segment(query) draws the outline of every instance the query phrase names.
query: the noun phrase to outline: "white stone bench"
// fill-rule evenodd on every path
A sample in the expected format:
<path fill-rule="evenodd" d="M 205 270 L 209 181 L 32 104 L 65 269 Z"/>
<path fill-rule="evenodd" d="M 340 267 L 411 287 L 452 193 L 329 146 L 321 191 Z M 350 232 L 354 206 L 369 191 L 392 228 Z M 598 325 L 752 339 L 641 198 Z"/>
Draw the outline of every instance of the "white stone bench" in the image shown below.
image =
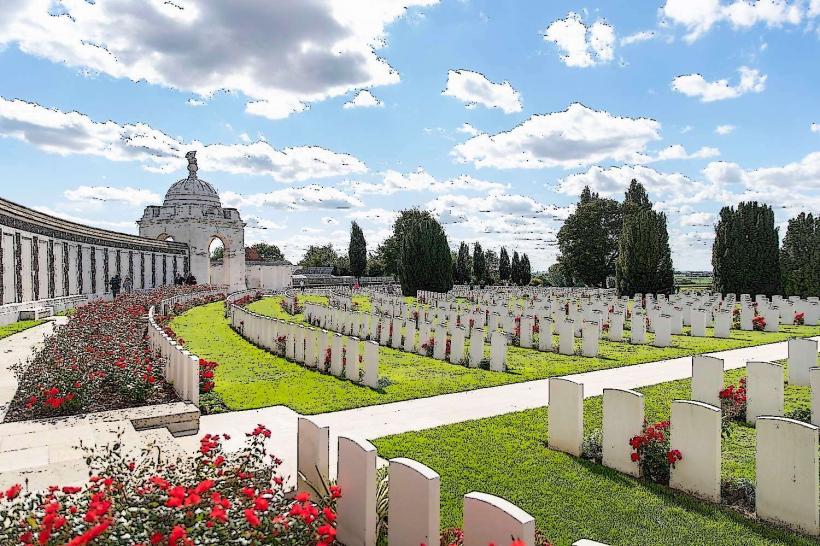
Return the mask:
<path fill-rule="evenodd" d="M 41 320 L 50 317 L 54 315 L 54 309 L 51 307 L 36 307 L 32 308 L 19 310 L 18 320 L 21 321 Z"/>

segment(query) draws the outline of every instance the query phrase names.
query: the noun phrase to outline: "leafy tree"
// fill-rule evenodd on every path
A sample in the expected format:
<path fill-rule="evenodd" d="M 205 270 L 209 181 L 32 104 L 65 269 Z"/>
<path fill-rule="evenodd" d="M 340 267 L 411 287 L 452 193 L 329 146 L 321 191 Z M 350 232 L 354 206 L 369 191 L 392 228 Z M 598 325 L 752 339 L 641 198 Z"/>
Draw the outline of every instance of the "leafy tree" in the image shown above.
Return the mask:
<path fill-rule="evenodd" d="M 401 244 L 399 248 L 399 278 L 401 283 L 402 291 L 405 296 L 415 296 L 418 290 L 429 290 L 439 292 L 448 292 L 452 287 L 452 258 L 446 235 L 440 224 L 428 213 L 409 223 L 401 239 Z"/>
<path fill-rule="evenodd" d="M 747 293 L 751 295 L 764 294 L 769 296 L 782 293 L 778 228 L 774 224 L 774 214 L 771 207 L 757 202 L 740 202 L 736 209 L 732 207 L 723 207 L 719 215 L 712 252 L 712 260 L 715 288 L 722 293 Z"/>
<path fill-rule="evenodd" d="M 653 210 L 644 187 L 633 179 L 628 189 L 622 206 L 623 222 L 616 264 L 616 284 L 619 295 L 632 296 L 636 293 L 670 294 L 674 285 L 674 273 L 668 236 L 666 215 Z"/>
<path fill-rule="evenodd" d="M 499 280 L 499 258 L 497 253 L 491 249 L 487 249 L 485 252 L 486 276 L 485 280 L 487 284 L 496 284 Z"/>
<path fill-rule="evenodd" d="M 362 230 L 355 220 L 351 226 L 350 238 L 348 251 L 348 255 L 350 266 L 350 270 L 355 277 L 359 278 L 365 273 L 367 265 L 367 256 L 366 241 Z"/>
<path fill-rule="evenodd" d="M 622 226 L 621 206 L 617 201 L 600 197 L 586 186 L 582 191 L 577 208 L 566 220 L 557 235 L 560 253 L 559 260 L 566 275 L 588 286 L 605 287 L 607 277 L 615 274 L 615 268 L 618 252 L 618 243 Z"/>
<path fill-rule="evenodd" d="M 505 247 L 502 246 L 500 250 L 499 261 L 499 276 L 500 280 L 505 281 L 509 281 L 511 271 L 510 258 L 507 251 Z"/>
<path fill-rule="evenodd" d="M 220 260 L 224 258 L 224 246 L 219 246 L 215 247 L 211 254 L 211 259 L 218 260 Z"/>
<path fill-rule="evenodd" d="M 267 262 L 286 261 L 284 256 L 278 246 L 261 242 L 253 245 L 250 248 L 257 252 L 261 260 Z"/>
<path fill-rule="evenodd" d="M 486 264 L 484 252 L 479 242 L 475 242 L 473 249 L 473 281 L 479 284 L 484 284 L 486 279 Z"/>
<path fill-rule="evenodd" d="M 382 242 L 376 250 L 374 257 L 378 262 L 374 264 L 382 275 L 390 275 L 397 276 L 399 272 L 399 254 L 401 242 L 404 235 L 412 224 L 421 219 L 428 218 L 433 219 L 429 211 L 413 208 L 400 211 L 399 215 L 395 221 L 393 227 L 393 234 Z"/>
<path fill-rule="evenodd" d="M 802 212 L 796 217 L 789 220 L 786 233 L 780 253 L 780 261 L 781 275 L 784 293 L 788 296 L 796 295 L 803 298 L 820 294 L 820 216 L 815 218 L 811 213 Z"/>
<path fill-rule="evenodd" d="M 520 258 L 516 250 L 515 252 L 514 250 L 513 255 L 511 262 L 511 268 L 510 281 L 516 285 L 520 285 L 521 273 Z"/>
<path fill-rule="evenodd" d="M 521 258 L 520 267 L 520 283 L 524 286 L 529 285 L 532 279 L 531 266 L 528 256 L 525 252 Z"/>
<path fill-rule="evenodd" d="M 553 287 L 568 287 L 572 286 L 571 280 L 566 277 L 560 262 L 557 262 L 548 268 L 546 278 L 549 285 Z"/>
<path fill-rule="evenodd" d="M 469 247 L 466 242 L 461 242 L 457 256 L 454 279 L 457 284 L 464 284 L 468 282 L 470 274 L 470 258 Z"/>
<path fill-rule="evenodd" d="M 306 251 L 304 256 L 300 261 L 298 265 L 302 267 L 335 267 L 339 259 L 338 255 L 330 243 L 322 246 L 316 245 L 310 245 Z"/>

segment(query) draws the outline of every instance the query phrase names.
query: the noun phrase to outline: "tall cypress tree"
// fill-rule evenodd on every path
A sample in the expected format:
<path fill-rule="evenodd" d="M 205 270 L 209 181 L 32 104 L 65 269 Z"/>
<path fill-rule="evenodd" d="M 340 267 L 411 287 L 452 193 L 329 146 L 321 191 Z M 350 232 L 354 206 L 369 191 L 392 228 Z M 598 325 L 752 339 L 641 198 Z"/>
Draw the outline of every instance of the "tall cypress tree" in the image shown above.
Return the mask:
<path fill-rule="evenodd" d="M 619 295 L 632 296 L 636 293 L 671 293 L 674 283 L 674 273 L 668 236 L 666 215 L 653 210 L 644 187 L 633 179 L 628 189 L 622 206 L 623 222 L 616 265 L 616 284 Z"/>
<path fill-rule="evenodd" d="M 511 282 L 515 285 L 520 285 L 520 275 L 521 271 L 520 264 L 520 258 L 516 250 L 515 252 L 514 250 L 513 255 L 511 262 L 511 271 L 510 278 Z"/>
<path fill-rule="evenodd" d="M 802 212 L 796 217 L 789 220 L 787 230 L 780 253 L 780 261 L 781 275 L 784 293 L 788 296 L 796 295 L 804 298 L 820 294 L 820 215 L 816 218 L 810 213 Z"/>
<path fill-rule="evenodd" d="M 527 254 L 525 252 L 521 259 L 520 267 L 521 271 L 520 278 L 521 285 L 528 286 L 532 279 L 531 268 L 530 262 Z"/>
<path fill-rule="evenodd" d="M 499 276 L 500 280 L 505 281 L 510 280 L 510 271 L 511 267 L 510 262 L 510 258 L 507 251 L 505 247 L 502 246 L 500 250 L 499 261 Z"/>
<path fill-rule="evenodd" d="M 722 293 L 747 293 L 753 296 L 757 294 L 773 295 L 782 293 L 778 228 L 774 224 L 774 214 L 771 207 L 755 202 L 740 202 L 736 209 L 732 207 L 723 207 L 720 212 L 718 222 L 715 228 L 715 240 L 713 244 L 712 259 L 715 289 Z"/>
<path fill-rule="evenodd" d="M 468 283 L 470 272 L 470 261 L 469 246 L 463 240 L 460 244 L 456 262 L 456 268 L 455 281 L 460 284 Z"/>
<path fill-rule="evenodd" d="M 415 296 L 418 290 L 428 290 L 438 292 L 448 292 L 452 287 L 452 257 L 445 232 L 439 222 L 428 215 L 422 217 L 417 221 L 410 223 L 406 232 L 402 238 L 399 250 L 398 270 L 402 291 L 405 296 Z"/>
<path fill-rule="evenodd" d="M 356 221 L 352 221 L 348 253 L 351 273 L 359 279 L 365 273 L 367 265 L 367 254 L 366 241 L 362 230 Z"/>
<path fill-rule="evenodd" d="M 480 284 L 484 284 L 486 280 L 486 258 L 483 250 L 479 242 L 475 242 L 473 250 L 473 278 L 476 283 Z"/>

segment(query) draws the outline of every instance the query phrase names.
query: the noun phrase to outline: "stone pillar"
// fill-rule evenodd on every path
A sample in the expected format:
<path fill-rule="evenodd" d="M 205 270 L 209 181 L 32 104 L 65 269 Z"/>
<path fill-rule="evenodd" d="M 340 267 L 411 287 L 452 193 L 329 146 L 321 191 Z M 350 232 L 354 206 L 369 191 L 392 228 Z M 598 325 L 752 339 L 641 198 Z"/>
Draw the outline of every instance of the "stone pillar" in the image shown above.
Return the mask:
<path fill-rule="evenodd" d="M 796 338 L 788 340 L 788 381 L 790 385 L 806 386 L 810 385 L 809 369 L 817 366 L 818 342 L 811 339 L 802 339 Z"/>
<path fill-rule="evenodd" d="M 450 362 L 454 364 L 461 364 L 464 359 L 465 349 L 465 343 L 466 331 L 463 326 L 453 328 L 451 339 L 451 349 L 449 359 Z"/>
<path fill-rule="evenodd" d="M 603 393 L 603 465 L 636 477 L 640 474 L 639 464 L 630 459 L 633 451 L 629 443 L 630 439 L 641 434 L 644 417 L 644 395 L 631 390 L 604 388 Z"/>
<path fill-rule="evenodd" d="M 761 519 L 787 525 L 812 536 L 820 535 L 819 503 L 820 489 L 818 479 L 820 468 L 818 464 L 818 427 L 786 418 L 765 416 L 758 418 L 756 426 L 756 513 Z"/>
<path fill-rule="evenodd" d="M 723 359 L 705 355 L 694 355 L 692 359 L 691 399 L 697 401 L 709 404 L 717 407 L 721 407 L 719 392 L 723 389 L 724 381 L 724 363 Z"/>
<path fill-rule="evenodd" d="M 376 495 L 377 483 L 376 464 L 377 450 L 370 442 L 342 437 L 338 438 L 338 457 L 337 482 L 343 493 L 337 504 L 337 540 L 347 546 L 375 546 L 378 520 L 377 514 Z"/>
<path fill-rule="evenodd" d="M 721 452 L 721 409 L 705 403 L 685 400 L 673 400 L 671 409 L 670 448 L 681 452 L 683 458 L 671 469 L 670 487 L 684 491 L 713 502 L 720 502 Z"/>
<path fill-rule="evenodd" d="M 346 379 L 356 382 L 358 382 L 360 377 L 359 354 L 359 339 L 355 337 L 350 337 L 346 350 L 344 370 L 344 374 Z"/>
<path fill-rule="evenodd" d="M 706 311 L 700 309 L 692 310 L 691 325 L 691 330 L 690 335 L 696 337 L 706 337 Z"/>
<path fill-rule="evenodd" d="M 332 349 L 330 373 L 337 377 L 343 377 L 343 351 L 345 347 L 345 342 L 346 338 L 337 332 L 333 337 L 332 342 Z"/>
<path fill-rule="evenodd" d="M 565 319 L 559 323 L 559 353 L 563 355 L 574 355 L 574 325 L 572 320 L 568 319 Z"/>
<path fill-rule="evenodd" d="M 657 313 L 655 317 L 654 325 L 655 335 L 653 342 L 653 346 L 658 347 L 668 347 L 671 342 L 671 318 L 669 315 Z"/>
<path fill-rule="evenodd" d="M 754 424 L 759 416 L 782 416 L 784 407 L 784 372 L 782 366 L 768 362 L 753 362 L 747 362 L 747 380 L 746 384 L 747 394 L 747 404 L 746 419 L 747 423 Z"/>
<path fill-rule="evenodd" d="M 440 323 L 435 330 L 435 338 L 433 354 L 433 358 L 440 360 L 445 360 L 447 335 L 446 332 L 446 326 Z"/>
<path fill-rule="evenodd" d="M 645 343 L 646 326 L 645 321 L 645 315 L 641 314 L 637 314 L 633 312 L 632 319 L 631 317 L 630 343 L 635 344 L 641 344 Z"/>
<path fill-rule="evenodd" d="M 535 522 L 534 518 L 516 506 L 501 498 L 482 493 L 472 492 L 464 496 L 464 546 L 485 546 L 489 544 L 506 545 L 515 540 L 522 540 L 526 546 L 535 546 Z"/>
<path fill-rule="evenodd" d="M 440 524 L 440 476 L 428 467 L 410 459 L 396 458 L 389 461 L 389 475 L 390 493 L 388 503 L 388 543 L 392 546 L 417 546 L 424 544 L 434 546 L 439 542 Z"/>
<path fill-rule="evenodd" d="M 624 313 L 615 310 L 610 316 L 610 321 L 608 335 L 608 340 L 615 342 L 619 342 L 623 341 Z"/>
<path fill-rule="evenodd" d="M 484 333 L 482 328 L 474 327 L 471 335 L 469 351 L 469 367 L 474 368 L 478 368 L 484 357 Z"/>
<path fill-rule="evenodd" d="M 599 324 L 596 322 L 584 321 L 582 327 L 582 355 L 586 357 L 596 357 L 599 349 Z"/>
<path fill-rule="evenodd" d="M 379 345 L 372 341 L 365 342 L 364 363 L 364 367 L 365 371 L 363 380 L 364 384 L 373 389 L 379 389 L 379 383 L 378 373 L 379 367 Z"/>
<path fill-rule="evenodd" d="M 539 351 L 551 351 L 553 346 L 553 341 L 552 337 L 553 333 L 553 324 L 552 320 L 545 316 L 544 316 L 539 319 Z"/>
<path fill-rule="evenodd" d="M 414 320 L 405 320 L 405 334 L 403 351 L 412 353 L 415 352 L 416 344 L 416 328 Z"/>
<path fill-rule="evenodd" d="M 532 316 L 525 316 L 521 315 L 519 324 L 520 330 L 519 345 L 524 348 L 532 348 L 533 328 L 534 322 Z"/>
<path fill-rule="evenodd" d="M 502 372 L 506 370 L 506 358 L 508 339 L 508 335 L 503 332 L 496 331 L 492 333 L 491 342 L 491 347 L 490 370 L 493 371 Z"/>
<path fill-rule="evenodd" d="M 714 337 L 719 338 L 730 338 L 730 330 L 732 322 L 732 312 L 728 310 L 724 310 L 716 312 L 715 317 Z"/>
<path fill-rule="evenodd" d="M 549 379 L 549 395 L 548 444 L 550 449 L 561 451 L 577 457 L 581 455 L 581 447 L 583 439 L 583 384 L 564 378 L 553 377 Z"/>
<path fill-rule="evenodd" d="M 298 417 L 297 447 L 297 491 L 310 493 L 314 500 L 319 500 L 314 490 L 323 491 L 324 486 L 329 483 L 329 426 L 321 427 L 312 419 L 305 417 Z"/>

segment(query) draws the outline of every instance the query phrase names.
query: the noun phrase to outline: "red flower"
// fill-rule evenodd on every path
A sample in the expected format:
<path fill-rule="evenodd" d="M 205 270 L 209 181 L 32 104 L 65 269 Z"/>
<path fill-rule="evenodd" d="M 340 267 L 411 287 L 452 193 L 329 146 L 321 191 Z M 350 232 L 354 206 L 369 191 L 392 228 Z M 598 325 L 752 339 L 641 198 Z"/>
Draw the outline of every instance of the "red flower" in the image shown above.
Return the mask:
<path fill-rule="evenodd" d="M 260 524 L 260 520 L 257 516 L 253 509 L 245 509 L 244 514 L 245 518 L 251 527 L 256 527 Z"/>

